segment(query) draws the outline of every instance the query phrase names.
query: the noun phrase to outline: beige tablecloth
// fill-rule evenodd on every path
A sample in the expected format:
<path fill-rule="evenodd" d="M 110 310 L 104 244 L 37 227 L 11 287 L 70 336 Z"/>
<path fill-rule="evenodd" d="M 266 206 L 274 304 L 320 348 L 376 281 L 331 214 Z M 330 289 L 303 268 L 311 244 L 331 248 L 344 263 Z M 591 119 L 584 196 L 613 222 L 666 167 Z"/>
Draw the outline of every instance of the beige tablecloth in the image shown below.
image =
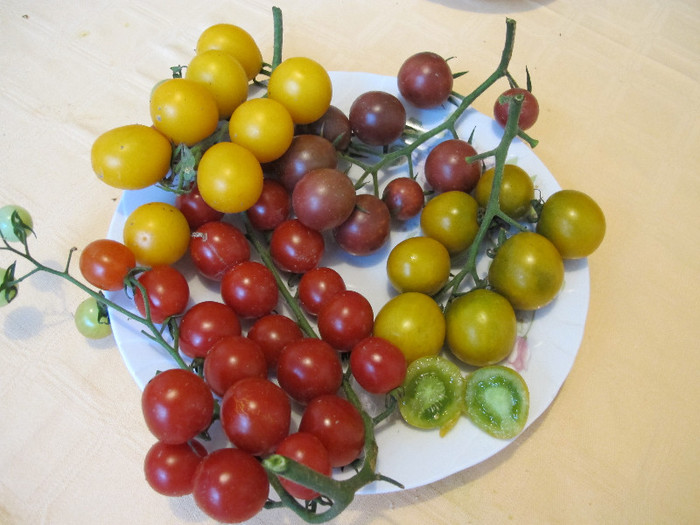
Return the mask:
<path fill-rule="evenodd" d="M 307 55 L 330 69 L 395 74 L 405 57 L 426 49 L 448 56 L 470 73 L 457 81 L 456 90 L 466 93 L 491 72 L 501 52 L 506 15 L 519 22 L 512 71 L 530 70 L 543 112 L 533 132 L 541 142 L 535 151 L 563 186 L 591 193 L 607 213 L 608 231 L 603 246 L 590 259 L 591 296 L 585 334 L 573 369 L 551 408 L 507 449 L 476 466 L 419 489 L 374 496 L 359 496 L 337 523 L 696 523 L 700 520 L 699 369 L 700 181 L 700 4 L 695 0 L 592 2 L 565 0 L 450 0 L 360 1 L 284 0 L 285 56 Z M 107 129 L 131 122 L 149 123 L 148 98 L 153 83 L 167 75 L 169 66 L 188 62 L 200 31 L 222 20 L 241 25 L 256 37 L 267 61 L 272 56 L 272 5 L 259 0 L 233 1 L 54 2 L 5 0 L 0 7 L 0 204 L 18 203 L 33 213 L 37 238 L 31 244 L 35 256 L 60 268 L 69 249 L 104 236 L 121 193 L 93 177 L 89 154 L 94 138 Z M 90 343 L 75 331 L 71 314 L 84 296 L 74 286 L 43 274 L 22 283 L 19 299 L 0 311 L 0 524 L 207 523 L 189 497 L 170 499 L 155 494 L 145 483 L 141 462 L 153 439 L 142 421 L 139 390 L 129 374 L 112 338 Z M 296 523 L 290 512 L 269 511 L 254 519 L 252 523 Z M 496 88 L 474 105 L 489 114 Z M 12 261 L 2 252 L 0 266 Z"/>

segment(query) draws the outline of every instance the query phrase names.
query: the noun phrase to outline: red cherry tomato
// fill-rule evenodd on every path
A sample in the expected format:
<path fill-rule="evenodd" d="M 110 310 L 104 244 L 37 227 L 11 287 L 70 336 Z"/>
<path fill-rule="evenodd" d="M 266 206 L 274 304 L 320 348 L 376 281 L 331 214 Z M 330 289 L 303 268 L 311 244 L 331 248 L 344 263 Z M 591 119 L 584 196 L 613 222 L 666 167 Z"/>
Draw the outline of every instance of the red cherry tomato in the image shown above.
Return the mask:
<path fill-rule="evenodd" d="M 327 476 L 331 475 L 332 469 L 328 453 L 323 444 L 317 437 L 309 433 L 298 432 L 291 434 L 280 443 L 275 452 L 278 454 L 292 459 Z M 280 478 L 281 485 L 294 497 L 305 500 L 310 500 L 319 496 L 319 493 L 296 483 L 290 481 L 284 478 Z"/>
<path fill-rule="evenodd" d="M 160 494 L 172 497 L 183 496 L 191 493 L 194 485 L 194 476 L 197 468 L 203 457 L 207 456 L 207 451 L 200 442 L 193 440 L 187 443 L 177 444 L 168 444 L 158 441 L 149 450 L 144 461 L 144 471 L 147 482 L 154 490 Z"/>
<path fill-rule="evenodd" d="M 303 333 L 297 323 L 290 318 L 280 314 L 270 314 L 255 321 L 246 335 L 261 347 L 269 369 L 276 369 L 279 355 L 283 348 L 289 343 L 297 340 L 303 338 Z"/>
<path fill-rule="evenodd" d="M 232 335 L 220 339 L 213 345 L 205 358 L 203 372 L 205 380 L 215 394 L 223 396 L 228 389 L 239 380 L 248 377 L 267 378 L 267 364 L 264 353 L 258 344 L 253 340 L 243 336 Z"/>
<path fill-rule="evenodd" d="M 230 269 L 223 277 L 221 283 L 221 294 L 224 301 L 229 306 L 240 316 L 246 318 L 257 318 L 270 314 L 277 304 L 279 295 L 276 281 L 272 272 L 264 264 L 254 261 L 245 261 Z"/>
<path fill-rule="evenodd" d="M 324 253 L 325 243 L 321 233 L 304 225 L 297 219 L 291 219 L 283 222 L 275 228 L 270 239 L 269 248 L 271 256 L 278 267 L 284 271 L 295 273 L 304 273 L 316 267 Z"/>
<path fill-rule="evenodd" d="M 257 229 L 263 231 L 267 231 L 272 230 L 288 218 L 291 210 L 291 197 L 289 193 L 281 183 L 271 179 L 266 178 L 263 182 L 263 187 L 262 192 L 257 202 L 245 212 L 252 226 Z"/>
<path fill-rule="evenodd" d="M 170 266 L 156 266 L 144 272 L 138 279 L 139 283 L 144 287 L 148 300 L 151 319 L 156 324 L 163 323 L 167 318 L 185 312 L 189 299 L 189 285 L 181 272 Z M 134 290 L 134 301 L 140 314 L 146 316 L 145 302 L 140 289 L 137 286 Z"/>
<path fill-rule="evenodd" d="M 334 295 L 320 310 L 318 316 L 318 327 L 321 337 L 336 349 L 343 351 L 350 351 L 354 345 L 372 333 L 374 317 L 372 306 L 366 298 L 358 292 L 350 290 L 345 290 Z"/>
<path fill-rule="evenodd" d="M 304 338 L 290 343 L 285 346 L 279 356 L 277 367 L 277 378 L 281 388 L 294 399 L 302 403 L 307 403 L 319 395 L 336 393 L 342 384 L 343 373 L 340 359 L 335 349 L 323 340 L 312 338 Z"/>
<path fill-rule="evenodd" d="M 352 373 L 359 385 L 372 394 L 384 394 L 400 386 L 405 379 L 407 367 L 406 358 L 398 347 L 386 340 L 379 337 L 372 336 L 364 339 L 354 346 L 350 355 L 350 365 Z"/>
<path fill-rule="evenodd" d="M 200 274 L 209 279 L 220 281 L 224 274 L 235 265 L 250 258 L 250 247 L 244 234 L 232 224 L 220 221 L 210 221 L 199 227 L 193 235 L 189 245 L 189 249 L 192 260 Z"/>
<path fill-rule="evenodd" d="M 214 343 L 223 337 L 241 335 L 241 329 L 240 322 L 235 312 L 227 305 L 214 301 L 203 301 L 192 306 L 184 315 L 180 323 L 179 349 L 186 355 L 193 358 L 200 357 L 205 357 Z"/>
<path fill-rule="evenodd" d="M 115 291 L 124 288 L 124 280 L 127 274 L 136 264 L 135 256 L 127 246 L 120 242 L 108 239 L 99 239 L 91 242 L 84 248 L 80 256 L 79 263 L 80 272 L 89 283 L 103 290 Z"/>
<path fill-rule="evenodd" d="M 305 273 L 301 278 L 298 287 L 298 293 L 301 306 L 311 315 L 317 315 L 323 304 L 337 293 L 345 290 L 346 286 L 342 276 L 336 271 L 328 267 L 317 267 Z"/>
<path fill-rule="evenodd" d="M 224 217 L 224 213 L 215 210 L 204 201 L 196 184 L 189 193 L 179 194 L 176 198 L 175 205 L 184 215 L 192 232 L 207 222 L 220 220 Z"/>

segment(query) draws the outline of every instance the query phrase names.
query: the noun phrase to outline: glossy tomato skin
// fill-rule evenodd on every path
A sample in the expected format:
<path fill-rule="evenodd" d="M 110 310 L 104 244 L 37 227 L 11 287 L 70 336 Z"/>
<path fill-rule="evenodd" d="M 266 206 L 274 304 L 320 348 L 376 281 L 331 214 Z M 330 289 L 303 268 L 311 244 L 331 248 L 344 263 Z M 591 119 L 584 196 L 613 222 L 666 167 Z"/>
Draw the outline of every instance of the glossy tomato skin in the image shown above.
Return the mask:
<path fill-rule="evenodd" d="M 384 394 L 400 386 L 404 381 L 407 365 L 405 356 L 398 347 L 388 341 L 378 337 L 370 336 L 357 343 L 353 348 L 350 355 L 350 367 L 353 375 L 362 388 L 373 394 Z"/>
<path fill-rule="evenodd" d="M 399 70 L 397 76 L 398 90 L 405 99 L 418 108 L 427 109 L 436 107 L 446 102 L 452 91 L 453 83 L 453 76 L 447 61 L 437 54 L 432 52 L 419 52 L 406 59 Z"/>
<path fill-rule="evenodd" d="M 354 210 L 356 201 L 356 194 L 353 182 L 346 174 L 335 169 L 321 168 L 308 171 L 295 186 L 292 193 L 292 207 L 298 219 L 305 225 L 318 231 L 331 230 L 344 222 Z"/>
<path fill-rule="evenodd" d="M 230 335 L 222 338 L 215 342 L 207 354 L 204 363 L 203 372 L 205 380 L 215 394 L 223 396 L 228 389 L 239 380 L 248 377 L 267 378 L 267 363 L 262 349 L 255 341 L 241 335 Z"/>
<path fill-rule="evenodd" d="M 264 469 L 258 460 L 246 452 L 233 448 L 224 448 L 214 451 L 202 460 L 197 469 L 194 477 L 193 496 L 198 507 L 211 518 L 224 523 L 236 523 L 245 521 L 253 517 L 263 508 L 269 493 L 269 482 Z"/>
<path fill-rule="evenodd" d="M 189 299 L 189 286 L 186 279 L 180 271 L 170 266 L 156 266 L 140 275 L 138 281 L 145 289 L 149 301 L 150 315 L 153 322 L 157 324 L 162 323 L 169 317 L 180 314 L 186 310 Z M 146 316 L 145 300 L 140 290 L 137 286 L 134 290 L 134 301 L 140 314 Z"/>
<path fill-rule="evenodd" d="M 338 354 L 334 348 L 324 341 L 316 338 L 303 338 L 287 344 L 280 353 L 276 369 L 278 382 L 283 390 L 298 402 L 305 404 L 321 394 L 336 394 L 342 383 L 343 374 L 342 367 Z"/>
<path fill-rule="evenodd" d="M 536 97 L 529 91 L 523 88 L 512 88 L 503 92 L 496 101 L 494 105 L 494 119 L 503 126 L 506 126 L 509 109 L 509 102 L 502 101 L 502 97 L 511 97 L 515 95 L 521 95 L 524 97 L 518 122 L 518 126 L 523 130 L 527 130 L 533 126 L 537 120 L 539 115 L 539 104 Z"/>
<path fill-rule="evenodd" d="M 180 210 L 174 206 L 163 202 L 150 202 L 139 206 L 130 213 L 125 222 L 123 230 L 123 242 L 135 255 L 137 262 L 145 266 L 168 265 L 173 264 L 181 259 L 187 252 L 191 233 L 188 222 Z"/>
<path fill-rule="evenodd" d="M 202 459 L 207 455 L 207 451 L 199 441 L 193 440 L 187 443 L 177 444 L 168 444 L 157 441 L 149 450 L 144 461 L 144 471 L 147 482 L 157 493 L 171 497 L 177 497 L 191 494 L 194 486 L 194 476 L 197 468 Z"/>
<path fill-rule="evenodd" d="M 381 91 L 369 91 L 358 96 L 352 104 L 348 115 L 353 132 L 361 142 L 373 146 L 381 146 L 390 144 L 397 140 L 403 132 L 406 124 L 406 111 L 400 100 L 395 96 L 389 93 Z"/>
<path fill-rule="evenodd" d="M 417 292 L 432 295 L 438 292 L 446 283 L 449 277 L 451 266 L 450 254 L 445 246 L 437 240 L 426 236 L 417 236 L 405 239 L 393 247 L 387 258 L 386 266 L 388 278 L 392 286 L 399 292 Z"/>
<path fill-rule="evenodd" d="M 328 452 L 332 467 L 344 467 L 359 457 L 361 453 L 365 442 L 364 423 L 360 412 L 347 400 L 336 395 L 323 395 L 312 400 L 305 409 L 300 422 L 299 431 L 313 434 L 321 441 Z"/>
<path fill-rule="evenodd" d="M 109 185 L 120 189 L 133 190 L 145 188 L 158 182 L 170 171 L 170 161 L 172 153 L 172 146 L 169 140 L 161 133 L 152 127 L 138 124 L 134 124 L 115 128 L 104 133 L 95 140 L 91 149 L 91 161 L 93 170 L 99 179 Z"/>
<path fill-rule="evenodd" d="M 478 216 L 479 206 L 476 200 L 470 195 L 462 191 L 452 190 L 440 194 L 431 199 L 425 206 L 421 215 L 420 222 L 424 235 L 440 242 L 448 251 L 452 257 L 466 250 L 472 244 L 479 230 Z"/>
<path fill-rule="evenodd" d="M 517 220 L 524 218 L 530 211 L 534 197 L 534 184 L 528 173 L 517 165 L 511 164 L 505 164 L 499 194 L 499 205 L 501 210 L 510 217 Z M 474 196 L 481 207 L 486 207 L 490 198 L 495 174 L 495 168 L 490 168 L 483 173 L 474 191 Z"/>
<path fill-rule="evenodd" d="M 270 314 L 277 304 L 279 296 L 277 284 L 273 273 L 264 265 L 256 261 L 245 261 L 231 268 L 223 277 L 221 283 L 221 294 L 224 301 L 229 306 L 240 316 L 246 318 L 257 318 Z"/>
<path fill-rule="evenodd" d="M 231 442 L 239 449 L 257 456 L 270 454 L 282 440 L 288 435 L 291 422 L 291 404 L 287 395 L 280 387 L 266 379 L 255 377 L 248 377 L 235 382 L 226 392 L 221 402 L 220 417 L 223 430 Z"/>
<path fill-rule="evenodd" d="M 405 221 L 418 215 L 424 206 L 425 196 L 422 188 L 416 180 L 409 177 L 397 177 L 389 182 L 382 193 L 382 199 L 387 206 L 392 217 L 400 221 Z"/>
<path fill-rule="evenodd" d="M 295 124 L 308 124 L 322 117 L 330 105 L 332 94 L 332 85 L 330 77 L 321 64 L 307 57 L 291 57 L 284 60 L 275 68 L 270 76 L 268 84 L 268 96 L 284 105 L 290 113 Z"/>
<path fill-rule="evenodd" d="M 429 153 L 425 163 L 425 175 L 428 182 L 435 191 L 442 192 L 456 190 L 470 193 L 475 187 L 482 172 L 482 165 L 480 160 L 468 164 L 465 159 L 478 154 L 473 146 L 467 142 L 459 139 L 448 139 L 435 146 Z"/>
<path fill-rule="evenodd" d="M 261 347 L 269 370 L 276 370 L 279 356 L 282 350 L 286 345 L 303 337 L 303 332 L 295 321 L 285 315 L 273 313 L 262 317 L 255 321 L 246 335 Z"/>
<path fill-rule="evenodd" d="M 324 168 L 337 169 L 338 161 L 336 150 L 331 142 L 319 135 L 302 134 L 295 136 L 286 152 L 274 163 L 277 176 L 286 189 L 291 192 L 302 177 L 311 170 Z"/>
<path fill-rule="evenodd" d="M 390 235 L 391 227 L 391 215 L 387 206 L 381 199 L 371 194 L 361 194 L 356 197 L 356 204 L 355 208 L 348 218 L 333 231 L 334 238 L 341 248 L 352 255 L 362 256 L 374 253 L 386 245 Z"/>
<path fill-rule="evenodd" d="M 229 121 L 229 132 L 232 142 L 248 149 L 262 163 L 271 162 L 281 157 L 292 143 L 294 132 L 294 124 L 291 116 L 286 108 L 278 102 L 269 98 L 254 98 L 246 101 L 236 108 Z"/>
<path fill-rule="evenodd" d="M 100 306 L 95 298 L 90 296 L 82 301 L 77 308 L 74 317 L 74 322 L 79 332 L 85 337 L 91 339 L 102 339 L 112 334 L 111 325 L 109 321 L 109 315 L 105 316 L 101 310 Z M 0 297 L 0 306 L 2 306 L 2 300 L 6 298 L 3 293 Z M 4 273 L 4 270 L 0 268 L 0 274 Z"/>
<path fill-rule="evenodd" d="M 309 124 L 296 126 L 298 134 L 311 134 L 321 136 L 333 144 L 337 151 L 346 151 L 352 139 L 352 130 L 349 119 L 345 113 L 336 106 L 330 105 L 326 113 L 317 120 Z"/>
<path fill-rule="evenodd" d="M 261 231 L 270 231 L 289 218 L 291 207 L 291 196 L 284 186 L 280 182 L 266 177 L 263 181 L 263 187 L 260 196 L 254 205 L 245 212 L 249 221 L 254 228 Z"/>
<path fill-rule="evenodd" d="M 260 49 L 251 35 L 241 27 L 232 24 L 220 23 L 206 28 L 200 35 L 197 41 L 196 48 L 197 55 L 210 50 L 219 50 L 227 52 L 235 58 L 243 67 L 249 80 L 253 79 L 259 73 L 262 66 L 262 55 Z"/>
<path fill-rule="evenodd" d="M 296 432 L 291 434 L 280 443 L 275 452 L 280 455 L 290 458 L 326 476 L 331 476 L 332 469 L 328 453 L 323 444 L 317 437 L 310 433 Z M 296 498 L 306 500 L 310 500 L 319 496 L 319 493 L 301 485 L 284 478 L 280 478 L 280 482 L 289 493 Z"/>
<path fill-rule="evenodd" d="M 146 385 L 142 393 L 142 411 L 148 428 L 158 440 L 168 444 L 177 444 L 186 443 L 208 428 L 212 420 L 214 405 L 214 400 L 211 391 L 202 378 L 195 373 L 182 369 L 169 369 L 158 374 Z"/>
<path fill-rule="evenodd" d="M 194 305 L 185 313 L 180 322 L 179 331 L 179 347 L 181 352 L 192 358 L 205 357 L 215 342 L 226 336 L 236 336 L 241 334 L 241 327 L 239 319 L 234 310 L 227 305 L 216 301 L 202 301 Z"/>
<path fill-rule="evenodd" d="M 339 351 L 350 351 L 355 344 L 371 334 L 374 320 L 374 313 L 370 303 L 361 293 L 351 290 L 344 290 L 334 295 L 322 307 L 317 317 L 319 331 L 321 338 Z"/>
<path fill-rule="evenodd" d="M 526 310 L 536 310 L 550 303 L 558 295 L 564 280 L 564 267 L 562 258 L 554 245 L 543 236 L 534 232 L 520 232 L 507 239 L 499 248 L 489 268 L 488 279 L 494 289 L 508 299 L 515 309 Z"/>
<path fill-rule="evenodd" d="M 185 73 L 185 78 L 195 81 L 205 86 L 213 96 L 218 107 L 220 119 L 228 119 L 236 108 L 248 98 L 248 80 L 247 75 L 241 63 L 228 52 L 213 49 L 196 54 L 189 63 Z"/>
<path fill-rule="evenodd" d="M 298 287 L 298 294 L 301 306 L 308 313 L 312 315 L 317 315 L 324 304 L 336 294 L 346 289 L 345 283 L 341 275 L 334 269 L 327 267 L 317 267 L 305 273 L 301 278 Z"/>
<path fill-rule="evenodd" d="M 79 266 L 82 276 L 93 285 L 103 290 L 116 291 L 124 288 L 124 280 L 127 274 L 136 264 L 135 256 L 131 250 L 122 243 L 109 239 L 99 239 L 88 244 L 81 253 L 79 261 Z"/>
<path fill-rule="evenodd" d="M 176 198 L 175 205 L 184 215 L 192 232 L 207 222 L 212 221 L 220 221 L 223 217 L 225 213 L 215 210 L 205 202 L 196 184 L 189 193 L 179 194 Z"/>
<path fill-rule="evenodd" d="M 230 223 L 219 221 L 211 221 L 199 227 L 190 241 L 189 250 L 192 261 L 200 274 L 211 280 L 220 281 L 225 273 L 235 265 L 250 258 L 250 247 L 244 234 L 236 227 Z"/>
<path fill-rule="evenodd" d="M 270 254 L 274 262 L 281 270 L 294 273 L 304 273 L 316 267 L 321 259 L 325 249 L 325 242 L 321 233 L 306 226 L 297 219 L 289 219 L 282 223 L 273 230 L 269 245 Z"/>

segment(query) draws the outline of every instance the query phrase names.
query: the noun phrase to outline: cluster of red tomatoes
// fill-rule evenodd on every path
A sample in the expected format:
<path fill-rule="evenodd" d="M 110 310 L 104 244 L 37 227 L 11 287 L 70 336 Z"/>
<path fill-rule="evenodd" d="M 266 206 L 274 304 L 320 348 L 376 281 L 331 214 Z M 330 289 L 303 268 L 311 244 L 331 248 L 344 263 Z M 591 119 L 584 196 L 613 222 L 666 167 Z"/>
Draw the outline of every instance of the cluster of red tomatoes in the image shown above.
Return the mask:
<path fill-rule="evenodd" d="M 288 58 L 271 71 L 265 98 L 248 98 L 249 86 L 262 67 L 261 54 L 253 39 L 239 27 L 221 23 L 204 30 L 184 77 L 166 80 L 154 87 L 150 101 L 152 126 L 130 125 L 110 130 L 97 139 L 92 150 L 93 169 L 104 182 L 122 189 L 141 189 L 161 181 L 169 173 L 174 145 L 193 146 L 223 129 L 225 138 L 205 150 L 197 165 L 196 184 L 172 205 L 156 201 L 137 207 L 126 220 L 122 242 L 98 239 L 82 251 L 79 266 L 85 279 L 102 290 L 121 290 L 127 276 L 138 270 L 133 300 L 139 312 L 157 324 L 177 318 L 177 351 L 189 358 L 203 361 L 202 374 L 180 368 L 160 372 L 146 385 L 141 402 L 146 423 L 158 440 L 145 459 L 146 478 L 157 491 L 167 495 L 191 494 L 204 512 L 223 522 L 245 521 L 259 511 L 268 499 L 269 480 L 258 458 L 277 452 L 325 474 L 355 461 L 362 453 L 366 433 L 360 409 L 339 394 L 344 377 L 341 354 L 349 355 L 349 367 L 358 384 L 371 393 L 384 394 L 404 384 L 408 364 L 439 354 L 445 342 L 457 357 L 476 367 L 500 362 L 512 349 L 515 339 L 515 309 L 537 309 L 557 296 L 563 277 L 563 257 L 585 257 L 600 244 L 604 230 L 602 212 L 590 198 L 577 192 L 562 192 L 545 202 L 536 232 L 516 233 L 500 247 L 488 273 L 491 287 L 459 296 L 444 312 L 432 297 L 450 278 L 451 258 L 470 247 L 479 228 L 478 212 L 489 200 L 494 173 L 464 159 L 477 153 L 466 140 L 445 140 L 431 150 L 425 164 L 426 181 L 435 194 L 426 204 L 424 189 L 411 177 L 394 178 L 380 194 L 358 193 L 351 178 L 339 168 L 339 152 L 347 151 L 352 137 L 368 146 L 388 146 L 401 137 L 407 122 L 402 100 L 386 92 L 372 91 L 358 96 L 347 115 L 331 104 L 332 84 L 324 68 L 309 58 Z M 366 297 L 347 288 L 342 276 L 332 268 L 320 266 L 328 236 L 353 256 L 374 253 L 388 241 L 392 220 L 405 220 L 419 215 L 424 235 L 405 240 L 392 250 L 387 261 L 388 278 L 398 294 L 375 315 Z M 408 59 L 398 73 L 398 87 L 404 99 L 420 109 L 442 105 L 450 95 L 454 78 L 446 61 L 433 53 L 420 53 Z M 506 166 L 500 197 L 501 211 L 518 221 L 530 212 L 535 190 L 529 175 L 516 166 Z M 279 271 L 299 276 L 296 297 L 303 313 L 316 321 L 320 338 L 303 330 L 295 320 L 276 311 L 280 297 Z M 204 301 L 189 307 L 189 282 L 173 264 L 188 256 L 200 274 L 220 286 L 221 301 Z M 226 216 L 236 214 L 265 239 L 274 268 L 252 257 L 248 236 Z M 207 452 L 196 437 L 210 426 L 217 406 L 221 428 L 234 447 Z M 527 90 L 519 127 L 524 130 L 537 119 L 537 101 Z M 296 498 L 309 500 L 319 494 L 283 479 L 283 486 Z M 507 97 L 496 102 L 495 119 L 505 123 Z M 292 429 L 292 406 L 303 407 L 298 429 Z M 426 395 L 406 387 L 415 400 Z"/>

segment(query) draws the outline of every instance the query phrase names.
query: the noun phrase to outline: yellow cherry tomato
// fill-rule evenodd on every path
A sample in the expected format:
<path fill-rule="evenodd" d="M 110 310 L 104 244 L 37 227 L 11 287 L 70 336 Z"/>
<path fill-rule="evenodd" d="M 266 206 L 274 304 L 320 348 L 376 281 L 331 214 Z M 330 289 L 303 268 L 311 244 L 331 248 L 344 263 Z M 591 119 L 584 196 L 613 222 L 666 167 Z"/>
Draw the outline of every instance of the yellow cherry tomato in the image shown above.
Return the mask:
<path fill-rule="evenodd" d="M 387 272 L 389 280 L 394 288 L 400 292 L 418 292 L 430 295 L 437 293 L 446 283 L 449 277 L 451 266 L 450 256 L 446 248 L 439 242 L 433 238 L 419 236 L 406 239 L 397 244 L 391 251 L 387 259 Z"/>
<path fill-rule="evenodd" d="M 215 98 L 205 86 L 193 80 L 184 78 L 173 78 L 159 83 L 152 91 L 150 103 L 150 114 L 155 127 L 175 143 L 182 143 L 190 146 L 202 140 L 210 135 L 216 130 L 219 118 L 219 111 Z"/>
<path fill-rule="evenodd" d="M 219 109 L 219 118 L 228 119 L 236 108 L 248 98 L 248 78 L 242 65 L 229 53 L 219 50 L 210 50 L 194 56 L 186 70 L 186 78 L 200 83 L 207 87 L 214 97 Z"/>
<path fill-rule="evenodd" d="M 169 171 L 172 152 L 172 146 L 169 140 L 161 133 L 152 127 L 138 124 L 132 124 L 115 128 L 104 133 L 97 138 L 93 144 L 91 151 L 91 161 L 93 170 L 99 179 L 109 185 L 120 189 L 131 190 L 141 189 L 152 185 L 161 180 Z"/>
<path fill-rule="evenodd" d="M 531 202 L 534 197 L 534 185 L 529 175 L 519 166 L 511 164 L 505 164 L 499 196 L 500 209 L 510 217 L 517 220 L 523 218 L 531 210 Z M 486 207 L 490 197 L 496 168 L 491 168 L 483 173 L 474 191 L 474 196 L 481 207 Z"/>
<path fill-rule="evenodd" d="M 233 113 L 229 122 L 229 131 L 231 142 L 241 145 L 253 153 L 260 163 L 270 162 L 282 156 L 290 146 L 294 135 L 294 123 L 287 109 L 280 103 L 269 98 L 257 98 L 248 100 L 239 106 Z"/>
<path fill-rule="evenodd" d="M 381 308 L 376 317 L 373 329 L 373 334 L 389 341 L 400 349 L 409 363 L 421 357 L 437 355 L 441 351 L 445 338 L 445 318 L 440 307 L 430 296 L 416 292 L 407 292 L 398 295 L 390 300 Z"/>
<path fill-rule="evenodd" d="M 247 77 L 250 81 L 258 74 L 262 66 L 262 55 L 260 49 L 251 35 L 246 31 L 240 27 L 231 24 L 221 23 L 209 27 L 202 32 L 197 42 L 196 49 L 196 53 L 199 54 L 209 50 L 218 50 L 225 51 L 229 53 L 240 62 L 246 72 Z"/>
<path fill-rule="evenodd" d="M 220 212 L 227 213 L 236 213 L 246 210 L 256 203 L 262 192 L 263 184 L 263 172 L 260 164 L 254 155 L 242 146 L 228 142 L 222 142 L 211 147 L 205 152 L 200 161 L 197 176 L 197 183 L 199 191 L 204 201 L 211 207 Z"/>
<path fill-rule="evenodd" d="M 147 266 L 167 265 L 174 264 L 187 252 L 190 238 L 190 230 L 189 225 L 185 217 L 179 209 L 172 205 L 160 202 L 151 202 L 139 206 L 128 216 L 123 229 L 123 242 L 133 252 L 138 263 Z"/>
<path fill-rule="evenodd" d="M 274 69 L 270 77 L 268 85 L 268 97 L 278 101 L 286 107 L 296 124 L 307 124 L 315 121 L 322 117 L 330 106 L 332 95 L 332 83 L 326 70 L 318 63 L 311 59 L 303 57 L 293 57 L 285 60 Z"/>
<path fill-rule="evenodd" d="M 455 255 L 467 249 L 472 243 L 479 229 L 479 225 L 477 221 L 478 205 L 475 199 L 470 195 L 462 191 L 447 191 L 432 198 L 425 206 L 421 214 L 420 223 L 425 235 L 437 240 L 446 247 L 450 255 Z"/>

